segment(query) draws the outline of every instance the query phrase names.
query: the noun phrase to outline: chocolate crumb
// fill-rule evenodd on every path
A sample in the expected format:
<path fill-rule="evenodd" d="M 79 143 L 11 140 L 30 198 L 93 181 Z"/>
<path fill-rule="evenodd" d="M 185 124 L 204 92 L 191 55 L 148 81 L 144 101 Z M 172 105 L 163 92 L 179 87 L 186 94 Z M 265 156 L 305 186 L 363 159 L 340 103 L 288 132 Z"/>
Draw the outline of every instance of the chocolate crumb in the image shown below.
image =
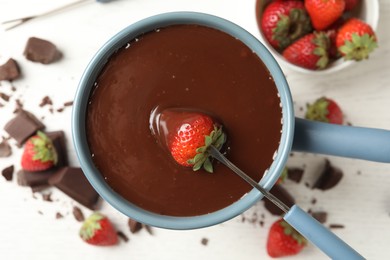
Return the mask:
<path fill-rule="evenodd" d="M 310 184 L 307 182 L 305 182 L 305 186 L 309 188 L 310 188 Z"/>
<path fill-rule="evenodd" d="M 45 96 L 41 101 L 42 102 L 38 105 L 41 107 L 48 105 L 53 105 L 53 103 L 50 97 L 49 96 Z"/>
<path fill-rule="evenodd" d="M 56 111 L 61 113 L 62 112 L 64 111 L 64 108 L 58 108 Z"/>
<path fill-rule="evenodd" d="M 259 224 L 262 228 L 264 226 L 264 222 L 265 221 L 261 220 L 260 219 Z"/>
<path fill-rule="evenodd" d="M 58 219 L 62 219 L 63 217 L 63 215 L 61 213 L 57 212 L 55 218 Z"/>
<path fill-rule="evenodd" d="M 331 224 L 330 223 L 329 228 L 334 229 L 340 229 L 345 228 L 345 226 L 341 224 Z"/>
<path fill-rule="evenodd" d="M 8 157 L 12 155 L 12 149 L 11 147 L 6 140 L 3 140 L 0 144 L 0 157 Z"/>
<path fill-rule="evenodd" d="M 9 166 L 3 169 L 2 172 L 3 177 L 8 181 L 11 181 L 13 179 L 14 167 L 12 164 L 11 166 Z"/>
<path fill-rule="evenodd" d="M 207 246 L 208 245 L 209 239 L 206 238 L 202 238 L 201 241 L 201 243 L 203 246 Z"/>
<path fill-rule="evenodd" d="M 49 193 L 46 193 L 42 195 L 42 199 L 45 201 L 50 202 L 52 202 L 51 195 L 53 194 Z"/>
<path fill-rule="evenodd" d="M 327 212 L 321 211 L 317 211 L 319 212 L 312 212 L 311 214 L 313 217 L 314 218 L 319 222 L 323 224 L 324 223 L 326 222 L 327 218 Z"/>
<path fill-rule="evenodd" d="M 142 228 L 142 224 L 139 222 L 138 222 L 135 220 L 129 218 L 128 221 L 128 225 L 130 230 L 132 234 L 139 232 Z"/>
<path fill-rule="evenodd" d="M 53 108 L 49 108 L 49 111 L 52 115 L 54 111 Z"/>
<path fill-rule="evenodd" d="M 16 87 L 13 85 L 12 84 L 11 89 L 14 93 L 16 91 Z"/>
<path fill-rule="evenodd" d="M 363 173 L 360 171 L 361 170 L 357 171 L 357 175 L 361 175 Z"/>
<path fill-rule="evenodd" d="M 43 212 L 39 210 L 38 209 L 38 214 L 43 215 Z"/>
<path fill-rule="evenodd" d="M 118 231 L 117 234 L 123 241 L 127 243 L 129 240 L 129 239 L 122 231 Z"/>
<path fill-rule="evenodd" d="M 10 97 L 10 96 L 4 93 L 1 93 L 0 91 L 0 98 L 7 102 L 9 101 Z"/>
<path fill-rule="evenodd" d="M 66 108 L 68 106 L 72 106 L 73 105 L 73 101 L 69 101 L 67 102 L 66 102 L 63 104 Z"/>
<path fill-rule="evenodd" d="M 311 202 L 313 205 L 317 203 L 317 199 L 315 198 L 314 197 L 311 201 Z"/>
<path fill-rule="evenodd" d="M 75 206 L 73 208 L 72 214 L 73 212 L 73 215 L 77 221 L 82 222 L 85 220 L 84 214 L 83 213 L 79 207 Z"/>

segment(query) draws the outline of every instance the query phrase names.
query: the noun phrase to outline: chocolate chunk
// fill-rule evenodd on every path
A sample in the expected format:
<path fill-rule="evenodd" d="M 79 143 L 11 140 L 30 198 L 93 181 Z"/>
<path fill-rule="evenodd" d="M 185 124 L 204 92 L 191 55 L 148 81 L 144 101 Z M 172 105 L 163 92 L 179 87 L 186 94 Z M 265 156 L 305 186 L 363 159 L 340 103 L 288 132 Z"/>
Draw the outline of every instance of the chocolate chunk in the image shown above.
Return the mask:
<path fill-rule="evenodd" d="M 20 71 L 19 67 L 17 63 L 14 59 L 10 58 L 6 63 L 0 66 L 0 80 L 12 80 L 17 79 L 20 75 Z"/>
<path fill-rule="evenodd" d="M 290 207 L 294 205 L 295 204 L 295 200 L 290 193 L 286 192 L 288 191 L 280 185 L 276 184 L 277 185 L 274 185 L 270 191 L 273 195 L 280 199 L 283 203 Z M 284 214 L 284 212 L 271 202 L 267 199 L 265 197 L 264 201 L 264 205 L 267 210 L 273 215 L 275 215 L 279 216 L 283 214 Z"/>
<path fill-rule="evenodd" d="M 342 178 L 343 174 L 341 170 L 332 166 L 329 160 L 325 160 L 325 166 L 323 171 L 315 183 L 313 187 L 313 189 L 327 190 L 332 188 L 337 185 Z"/>
<path fill-rule="evenodd" d="M 314 218 L 321 223 L 325 223 L 327 219 L 327 212 L 322 211 L 318 211 L 316 212 L 312 212 L 310 213 L 313 217 Z"/>
<path fill-rule="evenodd" d="M 4 93 L 1 93 L 0 91 L 0 98 L 7 102 L 9 101 L 10 97 L 10 96 Z"/>
<path fill-rule="evenodd" d="M 45 106 L 46 105 L 53 105 L 53 103 L 49 96 L 45 96 L 41 101 L 42 102 L 38 105 L 41 107 Z"/>
<path fill-rule="evenodd" d="M 207 246 L 208 245 L 209 239 L 206 238 L 202 238 L 201 241 L 201 243 L 203 246 Z"/>
<path fill-rule="evenodd" d="M 73 101 L 67 101 L 69 102 L 65 102 L 64 105 L 65 107 L 70 106 L 74 105 L 73 104 Z"/>
<path fill-rule="evenodd" d="M 118 237 L 120 237 L 124 242 L 128 242 L 129 240 L 129 239 L 122 231 L 118 231 L 117 233 Z"/>
<path fill-rule="evenodd" d="M 12 150 L 11 147 L 6 140 L 3 140 L 0 144 L 0 157 L 8 157 L 12 154 Z"/>
<path fill-rule="evenodd" d="M 98 194 L 91 185 L 88 181 L 80 168 L 70 167 L 64 167 L 52 176 L 49 179 L 49 184 L 53 185 L 78 202 L 83 205 L 92 210 L 94 210 L 99 198 Z"/>
<path fill-rule="evenodd" d="M 62 219 L 63 217 L 63 215 L 61 213 L 57 212 L 55 218 L 58 219 Z"/>
<path fill-rule="evenodd" d="M 24 54 L 27 59 L 34 62 L 39 62 L 43 64 L 48 64 L 58 60 L 62 56 L 61 52 L 58 51 L 56 46 L 52 43 L 49 41 L 42 39 L 34 37 L 30 37 L 32 38 L 29 38 L 24 51 Z"/>
<path fill-rule="evenodd" d="M 288 168 L 288 179 L 289 179 L 297 183 L 300 183 L 301 180 L 304 172 L 304 170 L 300 168 Z"/>
<path fill-rule="evenodd" d="M 73 208 L 72 214 L 73 212 L 73 215 L 77 221 L 82 222 L 85 220 L 84 214 L 83 213 L 79 207 L 75 206 Z"/>
<path fill-rule="evenodd" d="M 2 172 L 3 177 L 8 181 L 11 181 L 13 179 L 14 167 L 12 164 L 11 166 L 9 166 L 3 169 Z"/>
<path fill-rule="evenodd" d="M 50 170 L 39 172 L 31 172 L 23 170 L 19 170 L 17 173 L 17 183 L 22 186 L 28 186 L 33 187 L 31 188 L 38 187 L 47 186 L 48 184 L 48 179 L 53 175 L 54 171 L 50 169 Z M 54 170 L 57 171 L 58 169 Z"/>
<path fill-rule="evenodd" d="M 129 218 L 128 221 L 128 225 L 130 230 L 132 234 L 139 232 L 142 228 L 142 223 L 138 222 L 135 220 Z"/>
<path fill-rule="evenodd" d="M 38 130 L 42 130 L 45 126 L 35 116 L 29 112 L 22 110 L 11 120 L 6 124 L 4 128 L 7 133 L 13 138 L 17 141 L 18 145 L 22 145 L 29 137 L 35 134 Z"/>

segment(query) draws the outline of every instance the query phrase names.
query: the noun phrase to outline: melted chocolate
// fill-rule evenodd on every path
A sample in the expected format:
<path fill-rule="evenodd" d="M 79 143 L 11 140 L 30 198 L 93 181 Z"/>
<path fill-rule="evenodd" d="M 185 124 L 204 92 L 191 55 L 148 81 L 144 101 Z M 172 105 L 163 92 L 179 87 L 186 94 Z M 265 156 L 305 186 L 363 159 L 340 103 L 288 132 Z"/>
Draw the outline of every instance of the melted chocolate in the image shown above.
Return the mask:
<path fill-rule="evenodd" d="M 214 161 L 214 173 L 210 174 L 204 171 L 194 172 L 175 163 L 165 148 L 160 145 L 152 133 L 153 114 L 168 108 L 189 108 L 211 114 L 223 125 L 227 135 L 227 157 L 253 178 L 260 181 L 264 172 L 271 164 L 281 136 L 281 113 L 280 102 L 274 82 L 261 60 L 243 43 L 227 34 L 208 27 L 192 25 L 176 25 L 160 29 L 140 36 L 116 52 L 110 59 L 98 77 L 88 107 L 86 124 L 88 140 L 93 161 L 108 184 L 119 194 L 129 201 L 147 210 L 166 215 L 177 216 L 191 216 L 209 213 L 223 208 L 238 200 L 252 188 L 223 165 Z"/>

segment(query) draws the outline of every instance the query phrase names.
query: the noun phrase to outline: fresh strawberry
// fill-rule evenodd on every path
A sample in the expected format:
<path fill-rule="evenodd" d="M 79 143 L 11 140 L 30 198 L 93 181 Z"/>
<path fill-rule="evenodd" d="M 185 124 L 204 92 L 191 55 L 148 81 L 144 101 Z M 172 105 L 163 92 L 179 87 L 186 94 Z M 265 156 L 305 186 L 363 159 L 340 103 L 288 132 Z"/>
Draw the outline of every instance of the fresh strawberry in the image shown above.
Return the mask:
<path fill-rule="evenodd" d="M 337 33 L 340 27 L 344 24 L 345 20 L 344 21 L 343 17 L 341 17 L 329 27 L 328 28 L 325 32 L 329 38 L 330 42 L 330 45 L 328 53 L 329 53 L 329 57 L 332 59 L 336 59 L 340 57 L 340 54 L 338 50 L 336 45 L 336 41 Z"/>
<path fill-rule="evenodd" d="M 345 0 L 305 0 L 305 7 L 311 18 L 311 21 L 314 28 L 319 31 L 325 29 L 331 25 L 339 18 L 340 18 L 343 13 L 345 6 Z"/>
<path fill-rule="evenodd" d="M 102 246 L 107 246 L 114 245 L 118 243 L 118 236 L 116 231 L 107 217 L 97 212 L 95 212 L 85 220 L 80 230 L 79 234 L 82 239 L 86 242 L 93 245 Z"/>
<path fill-rule="evenodd" d="M 377 39 L 375 34 L 371 26 L 360 20 L 356 18 L 351 18 L 345 22 L 345 23 L 338 31 L 336 38 L 336 45 L 339 51 L 344 58 L 348 60 L 355 60 L 359 61 L 368 58 L 370 53 L 377 47 Z"/>
<path fill-rule="evenodd" d="M 194 171 L 198 170 L 203 166 L 204 169 L 209 172 L 213 171 L 212 163 L 209 158 L 208 148 L 212 145 L 219 149 L 220 149 L 225 141 L 225 135 L 222 131 L 222 127 L 215 124 L 210 116 L 201 113 L 193 112 L 174 112 L 170 111 L 169 116 L 171 121 L 178 121 L 168 142 L 168 146 L 171 154 L 176 162 L 182 166 L 193 167 Z"/>
<path fill-rule="evenodd" d="M 39 171 L 43 171 L 48 169 L 54 166 L 57 162 L 57 153 L 53 144 L 49 137 L 39 130 L 36 135 L 29 138 L 25 145 L 24 150 L 21 161 L 21 165 L 23 169 L 32 172 Z"/>
<path fill-rule="evenodd" d="M 298 254 L 306 245 L 307 243 L 306 239 L 287 223 L 282 219 L 280 219 L 274 222 L 269 231 L 267 243 L 267 251 L 270 256 L 275 258 L 277 257 L 290 256 Z"/>
<path fill-rule="evenodd" d="M 283 52 L 283 56 L 290 62 L 298 66 L 313 70 L 320 69 L 324 69 L 328 65 L 329 61 L 329 52 L 330 42 L 328 36 L 323 32 L 314 32 L 303 37 L 298 40 L 286 48 Z"/>
<path fill-rule="evenodd" d="M 343 114 L 341 109 L 337 103 L 333 100 L 325 97 L 322 97 L 318 99 L 312 104 L 307 105 L 307 111 L 305 116 L 307 119 L 324 122 L 335 124 L 343 124 Z"/>
<path fill-rule="evenodd" d="M 344 10 L 345 12 L 353 10 L 359 3 L 359 0 L 345 0 L 345 10 Z"/>
<path fill-rule="evenodd" d="M 304 7 L 303 2 L 297 1 L 276 1 L 267 5 L 263 13 L 261 21 L 261 27 L 265 37 L 274 48 L 282 50 L 299 38 L 308 33 L 312 30 L 310 19 Z"/>

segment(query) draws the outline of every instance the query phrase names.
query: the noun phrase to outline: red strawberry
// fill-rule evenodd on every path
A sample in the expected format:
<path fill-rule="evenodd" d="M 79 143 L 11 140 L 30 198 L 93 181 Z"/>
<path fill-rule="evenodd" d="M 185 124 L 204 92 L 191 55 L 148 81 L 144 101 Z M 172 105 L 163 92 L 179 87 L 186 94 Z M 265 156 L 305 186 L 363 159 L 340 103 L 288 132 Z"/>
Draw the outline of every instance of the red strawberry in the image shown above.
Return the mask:
<path fill-rule="evenodd" d="M 36 135 L 29 138 L 26 143 L 25 146 L 21 161 L 21 165 L 23 169 L 29 171 L 33 172 L 38 171 L 43 171 L 48 169 L 54 166 L 57 162 L 57 153 L 50 138 L 46 136 L 42 131 L 38 131 Z"/>
<path fill-rule="evenodd" d="M 355 60 L 359 61 L 363 59 L 368 59 L 369 55 L 377 46 L 377 39 L 375 34 L 371 26 L 360 20 L 356 18 L 352 18 L 346 21 L 346 22 L 339 30 L 336 37 L 336 45 L 340 53 L 348 60 Z"/>
<path fill-rule="evenodd" d="M 302 2 L 296 1 L 276 1 L 267 5 L 263 13 L 261 21 L 261 28 L 268 42 L 276 49 L 283 49 L 302 36 L 310 32 L 312 28 L 311 27 L 310 18 L 307 13 Z"/>
<path fill-rule="evenodd" d="M 324 97 L 317 99 L 313 104 L 309 104 L 307 108 L 307 111 L 305 116 L 307 119 L 324 122 L 336 124 L 343 124 L 343 114 L 341 109 L 335 101 L 331 99 Z"/>
<path fill-rule="evenodd" d="M 293 228 L 286 222 L 282 219 L 279 219 L 272 225 L 269 231 L 267 243 L 267 251 L 270 257 L 276 257 L 291 256 L 297 254 L 306 246 L 307 242 L 305 238 L 301 235 Z"/>
<path fill-rule="evenodd" d="M 118 237 L 117 233 L 113 227 L 111 223 L 107 217 L 99 213 L 95 212 L 85 220 L 80 230 L 79 234 L 82 239 L 86 242 L 93 245 L 102 246 L 107 246 L 114 245 L 118 243 Z"/>
<path fill-rule="evenodd" d="M 337 21 L 332 24 L 325 32 L 329 38 L 330 42 L 330 47 L 328 52 L 331 59 L 336 59 L 340 57 L 340 53 L 339 53 L 337 48 L 336 43 L 337 32 L 339 28 L 343 25 L 345 21 L 342 16 Z"/>
<path fill-rule="evenodd" d="M 353 10 L 358 4 L 359 2 L 359 0 L 345 0 L 345 12 Z"/>
<path fill-rule="evenodd" d="M 194 171 L 199 170 L 202 166 L 206 171 L 211 172 L 214 170 L 209 159 L 208 149 L 210 145 L 214 145 L 218 149 L 220 149 L 225 141 L 225 135 L 222 131 L 222 127 L 215 124 L 210 116 L 196 112 L 173 110 L 165 110 L 160 117 L 160 125 L 163 121 L 164 127 L 169 132 L 164 134 L 168 137 L 166 142 L 172 156 L 177 163 L 183 166 L 192 167 Z"/>
<path fill-rule="evenodd" d="M 288 61 L 298 66 L 313 70 L 320 69 L 324 69 L 328 65 L 329 61 L 329 57 L 328 50 L 329 52 L 330 42 L 328 36 L 322 32 L 314 32 L 303 37 L 298 40 L 289 46 L 284 50 L 283 55 Z"/>
<path fill-rule="evenodd" d="M 345 6 L 345 0 L 305 0 L 305 7 L 311 18 L 312 23 L 314 28 L 319 31 L 325 29 L 332 24 L 339 18 L 340 18 L 343 13 Z"/>

